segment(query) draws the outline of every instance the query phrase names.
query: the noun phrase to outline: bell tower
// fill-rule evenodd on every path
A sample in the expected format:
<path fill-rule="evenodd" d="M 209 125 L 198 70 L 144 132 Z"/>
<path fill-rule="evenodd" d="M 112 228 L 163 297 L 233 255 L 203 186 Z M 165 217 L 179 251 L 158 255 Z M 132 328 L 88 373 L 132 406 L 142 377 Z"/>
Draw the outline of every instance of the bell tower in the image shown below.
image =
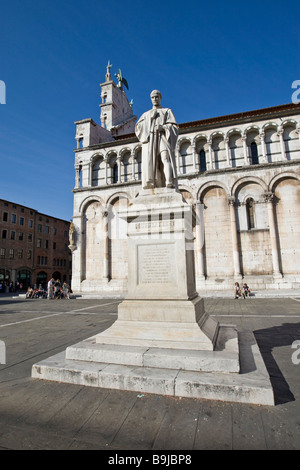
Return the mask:
<path fill-rule="evenodd" d="M 118 74 L 116 76 L 118 80 L 118 85 L 112 79 L 110 71 L 112 65 L 108 62 L 105 78 L 105 82 L 100 84 L 101 88 L 101 102 L 100 107 L 101 111 L 100 116 L 101 126 L 111 132 L 112 137 L 133 133 L 135 128 L 135 123 L 138 117 L 133 115 L 132 105 L 128 101 L 125 91 L 123 89 L 123 84 L 128 88 L 127 81 L 122 77 L 122 73 L 120 69 Z"/>

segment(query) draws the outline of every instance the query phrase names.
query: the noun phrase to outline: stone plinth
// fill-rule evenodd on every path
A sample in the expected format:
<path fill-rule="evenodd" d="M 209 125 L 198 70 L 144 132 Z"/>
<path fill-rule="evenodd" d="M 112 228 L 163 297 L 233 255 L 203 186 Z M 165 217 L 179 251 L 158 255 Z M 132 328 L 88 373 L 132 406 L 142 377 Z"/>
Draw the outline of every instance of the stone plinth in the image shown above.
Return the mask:
<path fill-rule="evenodd" d="M 239 333 L 234 326 L 222 325 L 205 313 L 203 299 L 196 293 L 193 245 L 193 226 L 195 214 L 192 207 L 182 201 L 181 195 L 173 189 L 144 190 L 126 213 L 119 214 L 128 221 L 129 267 L 128 296 L 118 307 L 118 318 L 112 326 L 100 334 L 67 348 L 65 352 L 35 364 L 32 369 L 32 377 L 96 387 L 135 391 L 168 395 L 270 405 L 274 405 L 274 397 L 269 378 L 253 334 Z"/>
<path fill-rule="evenodd" d="M 131 345 L 171 349 L 214 350 L 220 324 L 205 313 L 203 301 L 196 292 L 194 261 L 194 249 L 193 223 L 195 216 L 192 206 L 183 202 L 181 194 L 174 189 L 161 188 L 157 189 L 144 190 L 127 212 L 119 213 L 120 217 L 128 221 L 128 296 L 118 309 L 118 319 L 113 326 L 96 337 L 96 343 L 107 344 Z"/>

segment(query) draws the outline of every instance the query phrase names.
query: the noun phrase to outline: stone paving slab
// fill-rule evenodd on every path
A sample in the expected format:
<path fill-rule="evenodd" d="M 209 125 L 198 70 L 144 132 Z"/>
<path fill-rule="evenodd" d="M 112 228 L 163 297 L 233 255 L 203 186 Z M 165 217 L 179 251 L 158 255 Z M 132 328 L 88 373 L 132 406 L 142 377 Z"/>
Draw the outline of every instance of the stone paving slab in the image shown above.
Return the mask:
<path fill-rule="evenodd" d="M 117 302 L 104 300 L 79 300 L 50 302 L 37 300 L 0 299 L 0 339 L 6 343 L 7 364 L 0 364 L 0 449 L 54 449 L 106 450 L 98 455 L 100 460 L 122 451 L 128 451 L 132 456 L 139 451 L 153 453 L 183 452 L 187 454 L 203 450 L 258 450 L 300 450 L 300 364 L 293 363 L 291 357 L 297 350 L 290 348 L 293 342 L 300 339 L 300 319 L 299 302 L 292 299 L 254 299 L 238 301 L 231 299 L 205 299 L 206 310 L 224 323 L 235 324 L 240 331 L 253 331 L 271 380 L 276 406 L 257 405 L 168 396 L 100 388 L 31 379 L 32 365 L 51 356 L 65 351 L 67 347 L 99 333 L 110 326 L 116 320 Z"/>

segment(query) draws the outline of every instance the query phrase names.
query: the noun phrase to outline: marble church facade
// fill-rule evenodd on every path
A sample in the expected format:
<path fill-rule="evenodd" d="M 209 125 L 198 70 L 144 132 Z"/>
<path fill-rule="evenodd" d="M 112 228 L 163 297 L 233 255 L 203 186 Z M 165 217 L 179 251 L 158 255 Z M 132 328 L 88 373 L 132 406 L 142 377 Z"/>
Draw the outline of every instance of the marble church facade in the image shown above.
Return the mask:
<path fill-rule="evenodd" d="M 298 288 L 300 283 L 300 106 L 293 103 L 274 107 L 180 124 L 176 152 L 179 189 L 186 202 L 194 205 L 197 216 L 193 225 L 196 282 L 198 291 L 233 289 L 234 282 L 246 282 L 254 289 L 273 289 Z M 75 293 L 126 296 L 127 288 L 128 262 L 126 223 L 118 217 L 118 211 L 130 205 L 141 189 L 141 145 L 134 133 L 136 119 L 121 83 L 116 84 L 111 78 L 108 68 L 105 82 L 101 84 L 100 125 L 89 119 L 76 121 L 75 177 L 73 222 L 74 228 L 72 288 Z"/>

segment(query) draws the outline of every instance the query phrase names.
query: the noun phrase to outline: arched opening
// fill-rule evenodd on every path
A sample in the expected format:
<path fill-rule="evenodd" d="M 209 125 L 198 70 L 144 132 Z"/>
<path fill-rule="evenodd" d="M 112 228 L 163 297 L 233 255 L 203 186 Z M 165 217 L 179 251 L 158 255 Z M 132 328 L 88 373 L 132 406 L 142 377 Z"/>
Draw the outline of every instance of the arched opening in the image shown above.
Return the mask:
<path fill-rule="evenodd" d="M 31 273 L 29 270 L 23 269 L 24 270 L 19 270 L 17 273 L 17 281 L 18 281 L 20 285 L 20 289 L 27 289 L 27 287 L 31 285 Z"/>
<path fill-rule="evenodd" d="M 200 158 L 200 170 L 201 172 L 205 172 L 207 170 L 206 161 L 206 154 L 204 149 L 201 149 L 200 152 L 199 156 Z"/>
<path fill-rule="evenodd" d="M 116 162 L 113 167 L 113 183 L 117 183 L 118 181 L 118 165 Z"/>
<path fill-rule="evenodd" d="M 47 286 L 47 273 L 42 271 L 37 274 L 36 282 L 37 286 L 41 285 L 44 290 Z"/>
<path fill-rule="evenodd" d="M 256 142 L 253 141 L 250 146 L 251 150 L 251 164 L 254 165 L 258 164 L 259 163 L 258 154 L 258 150 Z"/>

